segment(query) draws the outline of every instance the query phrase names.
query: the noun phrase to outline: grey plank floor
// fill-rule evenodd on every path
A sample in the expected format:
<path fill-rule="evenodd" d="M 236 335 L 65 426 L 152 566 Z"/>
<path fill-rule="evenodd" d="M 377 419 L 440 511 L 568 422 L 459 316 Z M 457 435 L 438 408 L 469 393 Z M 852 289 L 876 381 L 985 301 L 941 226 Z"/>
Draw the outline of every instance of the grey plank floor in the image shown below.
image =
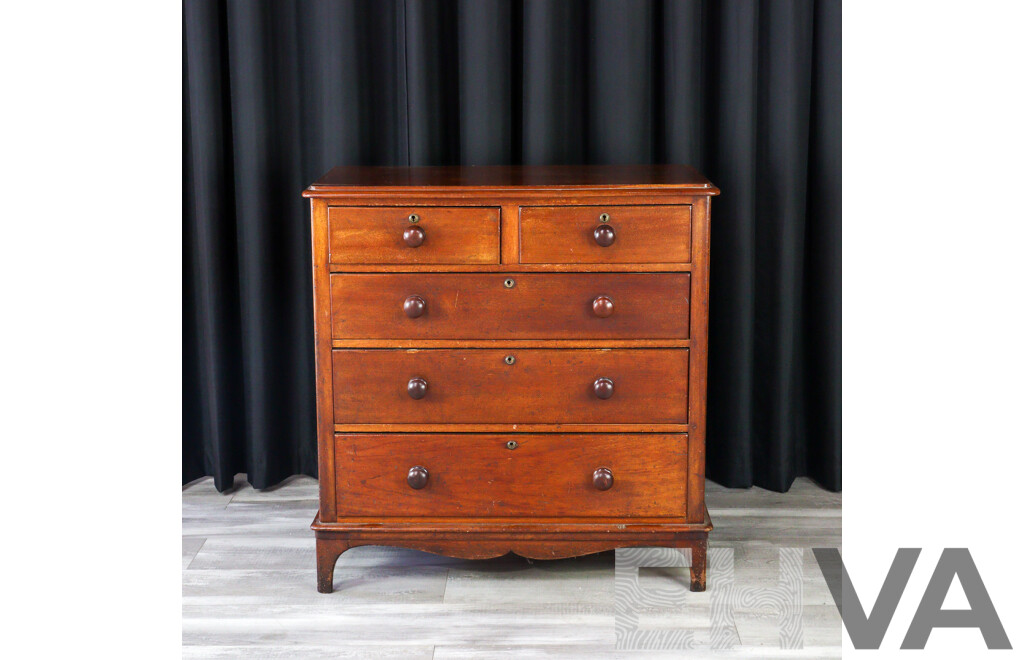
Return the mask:
<path fill-rule="evenodd" d="M 343 554 L 335 571 L 335 594 L 319 595 L 315 588 L 314 540 L 309 525 L 317 509 L 317 481 L 299 476 L 270 491 L 253 491 L 240 476 L 232 493 L 218 494 L 208 478 L 183 488 L 182 573 L 184 658 L 545 658 L 566 657 L 635 658 L 680 657 L 680 652 L 615 651 L 613 553 L 548 562 L 509 557 L 484 561 L 465 561 L 396 548 L 360 547 Z M 785 495 L 757 489 L 732 490 L 708 483 L 707 503 L 716 527 L 709 544 L 714 557 L 731 558 L 735 587 L 773 589 L 779 584 L 779 548 L 798 548 L 802 557 L 802 648 L 781 650 L 776 612 L 751 603 L 733 607 L 732 650 L 710 652 L 711 598 L 724 572 L 709 570 L 707 593 L 682 593 L 685 569 L 648 569 L 641 572 L 640 587 L 677 589 L 685 604 L 670 611 L 643 612 L 641 627 L 675 627 L 690 630 L 699 649 L 689 657 L 841 657 L 842 623 L 809 548 L 826 546 L 841 548 L 841 497 L 802 479 Z"/>

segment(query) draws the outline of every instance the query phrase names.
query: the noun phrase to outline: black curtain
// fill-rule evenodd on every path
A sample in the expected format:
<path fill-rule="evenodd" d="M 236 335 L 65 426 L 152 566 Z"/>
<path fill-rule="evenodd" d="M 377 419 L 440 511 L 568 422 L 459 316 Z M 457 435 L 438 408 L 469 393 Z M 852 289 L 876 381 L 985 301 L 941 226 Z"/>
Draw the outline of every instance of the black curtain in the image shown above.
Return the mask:
<path fill-rule="evenodd" d="M 840 328 L 841 6 L 836 0 L 580 1 L 231 1 L 187 0 L 184 5 L 184 342 L 183 481 L 211 474 L 220 490 L 231 486 L 234 473 L 245 472 L 255 488 L 268 487 L 293 474 L 317 474 L 308 207 L 299 192 L 334 165 L 543 164 L 674 162 L 696 165 L 723 190 L 712 204 L 712 259 L 707 476 L 726 485 L 787 490 L 796 476 L 809 475 L 831 490 L 841 489 Z"/>

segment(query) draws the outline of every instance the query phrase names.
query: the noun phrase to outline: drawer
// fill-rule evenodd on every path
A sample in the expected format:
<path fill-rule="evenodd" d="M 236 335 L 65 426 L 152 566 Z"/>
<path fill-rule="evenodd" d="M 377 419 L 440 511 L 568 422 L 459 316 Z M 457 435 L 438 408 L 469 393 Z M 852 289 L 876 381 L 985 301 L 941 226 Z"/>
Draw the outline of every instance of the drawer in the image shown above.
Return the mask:
<path fill-rule="evenodd" d="M 355 434 L 335 436 L 335 464 L 337 484 L 337 513 L 341 516 L 484 516 L 523 517 L 538 516 L 677 517 L 686 515 L 687 441 L 686 434 L 646 435 L 511 435 Z M 594 477 L 601 467 L 608 471 Z"/>
<path fill-rule="evenodd" d="M 329 255 L 331 264 L 497 264 L 500 260 L 500 212 L 499 208 L 465 207 L 330 207 L 328 211 Z"/>
<path fill-rule="evenodd" d="M 561 339 L 688 338 L 690 283 L 689 273 L 622 274 L 618 273 L 496 274 L 466 274 L 407 273 L 401 274 L 335 274 L 330 277 L 333 337 L 341 339 Z"/>
<path fill-rule="evenodd" d="M 624 263 L 688 263 L 691 259 L 691 207 L 687 205 L 653 205 L 649 206 L 573 206 L 521 207 L 520 212 L 520 263 L 596 263 L 601 264 Z"/>
<path fill-rule="evenodd" d="M 398 424 L 403 423 L 504 424 L 684 424 L 687 420 L 688 390 L 688 349 L 433 349 L 427 350 L 341 349 L 333 351 L 334 424 Z"/>

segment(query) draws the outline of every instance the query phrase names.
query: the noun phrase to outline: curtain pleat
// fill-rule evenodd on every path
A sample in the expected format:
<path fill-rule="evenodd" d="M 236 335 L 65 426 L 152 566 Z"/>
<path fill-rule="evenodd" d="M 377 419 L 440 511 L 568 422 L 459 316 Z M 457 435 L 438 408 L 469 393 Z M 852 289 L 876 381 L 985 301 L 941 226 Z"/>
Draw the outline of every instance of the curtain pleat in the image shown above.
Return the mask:
<path fill-rule="evenodd" d="M 841 5 L 837 2 L 815 3 L 808 161 L 807 216 L 803 261 L 805 286 L 803 299 L 804 341 L 806 348 L 806 435 L 807 463 L 817 479 L 835 490 L 841 489 L 841 287 L 842 265 L 841 238 L 842 189 L 841 174 Z"/>
<path fill-rule="evenodd" d="M 458 124 L 455 130 L 459 136 L 461 163 L 469 165 L 501 165 L 517 159 L 513 152 L 512 127 L 521 123 L 521 111 L 514 107 L 512 100 L 512 79 L 520 77 L 514 72 L 512 52 L 512 4 L 504 0 L 461 0 L 458 5 L 457 27 L 458 43 Z M 470 62 L 473 66 L 462 66 Z"/>
<path fill-rule="evenodd" d="M 588 26 L 588 101 L 589 117 L 587 137 L 589 162 L 613 164 L 651 162 L 652 106 L 652 57 L 653 31 L 651 3 L 643 0 L 595 0 L 590 7 Z"/>
<path fill-rule="evenodd" d="M 398 165 L 682 162 L 698 166 L 724 191 L 713 202 L 707 475 L 722 484 L 787 490 L 795 476 L 809 475 L 830 489 L 841 488 L 841 260 L 841 79 L 840 4 L 833 0 L 677 0 L 245 1 L 184 3 L 184 395 L 183 480 L 211 474 L 220 490 L 230 487 L 234 473 L 246 472 L 255 488 L 268 487 L 293 474 L 316 475 L 316 458 L 308 204 L 298 195 L 307 184 L 334 165 Z"/>
<path fill-rule="evenodd" d="M 805 361 L 801 320 L 804 313 L 802 265 L 806 214 L 807 165 L 813 6 L 809 3 L 767 3 L 763 4 L 759 19 L 759 29 L 758 120 L 764 130 L 759 131 L 757 158 L 757 197 L 755 205 L 755 283 L 753 388 L 755 393 L 752 442 L 755 471 L 760 464 L 767 484 L 784 484 L 787 475 L 805 454 L 806 434 L 803 406 L 793 405 L 804 400 L 804 381 L 801 367 Z"/>
<path fill-rule="evenodd" d="M 523 3 L 522 65 L 522 159 L 524 164 L 575 164 L 588 162 L 587 151 L 588 100 L 586 92 L 588 39 L 573 32 L 586 25 L 586 4 L 578 0 L 537 0 Z"/>
<path fill-rule="evenodd" d="M 212 3 L 185 3 L 184 149 L 183 252 L 183 476 L 186 481 L 201 475 L 213 475 L 219 490 L 231 486 L 234 474 L 244 468 L 244 413 L 243 390 L 244 370 L 240 345 L 239 274 L 236 246 L 231 116 L 225 48 L 225 8 Z"/>

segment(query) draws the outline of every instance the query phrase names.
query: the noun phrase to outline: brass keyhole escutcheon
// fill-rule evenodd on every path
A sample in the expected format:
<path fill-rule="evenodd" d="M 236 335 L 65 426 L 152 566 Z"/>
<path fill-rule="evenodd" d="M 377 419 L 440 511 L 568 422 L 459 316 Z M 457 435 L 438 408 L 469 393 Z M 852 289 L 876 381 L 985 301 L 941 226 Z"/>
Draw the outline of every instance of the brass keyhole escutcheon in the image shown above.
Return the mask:
<path fill-rule="evenodd" d="M 504 362 L 509 365 L 513 365 L 516 361 L 516 358 L 512 355 L 508 355 L 504 358 Z"/>
<path fill-rule="evenodd" d="M 504 281 L 504 286 L 507 288 L 513 288 L 515 285 L 515 280 L 510 278 L 505 280 Z"/>
<path fill-rule="evenodd" d="M 411 223 L 415 223 L 419 222 L 420 218 L 421 217 L 417 214 L 413 213 L 408 216 L 408 221 Z"/>
<path fill-rule="evenodd" d="M 607 213 L 601 213 L 599 217 L 599 221 L 603 223 L 605 223 L 609 222 L 610 218 L 609 214 Z"/>
<path fill-rule="evenodd" d="M 516 449 L 518 447 L 518 443 L 513 440 L 509 440 L 506 444 L 507 449 L 512 450 Z"/>

